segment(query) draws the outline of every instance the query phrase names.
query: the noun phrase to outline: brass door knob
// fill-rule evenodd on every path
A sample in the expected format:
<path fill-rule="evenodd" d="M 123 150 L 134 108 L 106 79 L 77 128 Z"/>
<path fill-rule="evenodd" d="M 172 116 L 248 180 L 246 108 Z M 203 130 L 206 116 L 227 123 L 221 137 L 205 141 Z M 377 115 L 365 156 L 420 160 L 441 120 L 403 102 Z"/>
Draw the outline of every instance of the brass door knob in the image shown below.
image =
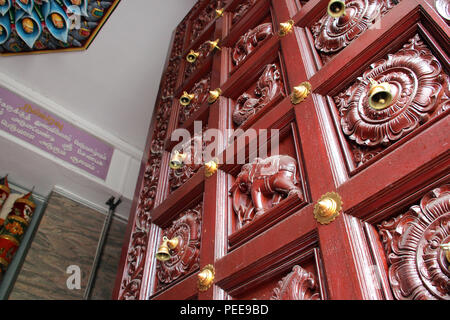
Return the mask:
<path fill-rule="evenodd" d="M 210 92 L 210 94 L 208 98 L 208 102 L 209 104 L 213 104 L 219 98 L 222 93 L 221 89 L 219 88 L 216 89 Z"/>
<path fill-rule="evenodd" d="M 221 49 L 218 45 L 218 44 L 220 40 L 218 39 L 214 40 L 216 41 L 208 41 L 208 42 L 210 46 L 210 52 L 215 50 L 216 49 L 221 50 Z"/>
<path fill-rule="evenodd" d="M 215 277 L 215 270 L 213 265 L 206 265 L 197 276 L 198 278 L 198 288 L 200 292 L 204 292 L 208 290 L 210 288 L 214 281 Z"/>
<path fill-rule="evenodd" d="M 290 97 L 293 104 L 298 104 L 305 100 L 309 95 L 312 89 L 311 84 L 308 82 L 304 82 L 300 84 L 300 85 L 293 88 L 293 91 Z"/>
<path fill-rule="evenodd" d="M 220 9 L 216 9 L 215 11 L 216 13 L 216 17 L 218 18 L 222 17 L 224 12 L 224 8 Z"/>
<path fill-rule="evenodd" d="M 210 177 L 216 173 L 218 169 L 218 159 L 214 159 L 210 161 L 205 163 L 204 168 L 205 166 L 205 175 L 208 179 Z"/>
<path fill-rule="evenodd" d="M 335 192 L 329 192 L 321 197 L 315 205 L 314 210 L 314 216 L 317 221 L 321 224 L 328 224 L 335 220 L 340 213 L 342 209 L 342 200 L 339 194 Z"/>

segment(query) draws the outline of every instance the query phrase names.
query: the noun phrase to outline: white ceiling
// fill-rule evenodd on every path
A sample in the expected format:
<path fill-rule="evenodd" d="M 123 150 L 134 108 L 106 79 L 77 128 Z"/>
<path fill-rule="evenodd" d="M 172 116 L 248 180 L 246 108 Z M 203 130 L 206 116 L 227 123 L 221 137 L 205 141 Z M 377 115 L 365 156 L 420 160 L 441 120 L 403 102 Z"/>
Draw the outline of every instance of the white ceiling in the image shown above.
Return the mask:
<path fill-rule="evenodd" d="M 0 57 L 0 72 L 42 95 L 88 122 L 114 135 L 125 143 L 140 150 L 144 149 L 148 129 L 172 33 L 197 0 L 122 0 L 87 51 L 4 57 Z"/>

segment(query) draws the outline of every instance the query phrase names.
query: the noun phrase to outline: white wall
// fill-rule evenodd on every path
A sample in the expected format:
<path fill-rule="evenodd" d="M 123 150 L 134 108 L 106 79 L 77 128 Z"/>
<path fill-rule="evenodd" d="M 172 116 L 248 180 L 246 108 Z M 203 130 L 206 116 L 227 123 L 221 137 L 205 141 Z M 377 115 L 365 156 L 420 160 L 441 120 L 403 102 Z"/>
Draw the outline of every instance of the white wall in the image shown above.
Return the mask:
<path fill-rule="evenodd" d="M 124 217 L 128 216 L 147 133 L 172 32 L 197 0 L 122 0 L 87 51 L 5 57 L 0 57 L 0 84 L 60 117 L 74 124 L 116 147 L 107 180 L 103 181 L 81 171 L 5 133 L 0 131 L 0 176 L 8 172 L 13 181 L 26 187 L 35 185 L 37 193 L 46 194 L 54 187 L 60 192 L 64 192 L 100 208 L 106 208 L 104 203 L 110 195 L 123 195 L 124 203 L 120 205 L 118 212 Z"/>

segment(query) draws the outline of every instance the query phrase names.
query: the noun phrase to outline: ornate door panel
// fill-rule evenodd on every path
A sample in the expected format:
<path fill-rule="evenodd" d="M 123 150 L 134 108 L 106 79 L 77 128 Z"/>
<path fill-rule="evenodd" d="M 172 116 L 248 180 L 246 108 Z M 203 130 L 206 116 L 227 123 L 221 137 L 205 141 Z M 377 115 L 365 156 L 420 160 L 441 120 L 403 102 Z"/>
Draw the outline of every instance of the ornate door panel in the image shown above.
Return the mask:
<path fill-rule="evenodd" d="M 336 1 L 328 14 L 329 0 L 207 0 L 199 1 L 175 31 L 152 122 L 118 274 L 114 299 L 246 299 L 267 300 L 386 299 L 449 299 L 450 186 L 448 145 L 450 93 L 449 66 L 449 27 L 440 1 L 410 0 L 346 0 L 344 14 L 333 18 Z M 181 141 L 182 132 L 188 133 L 189 139 Z"/>

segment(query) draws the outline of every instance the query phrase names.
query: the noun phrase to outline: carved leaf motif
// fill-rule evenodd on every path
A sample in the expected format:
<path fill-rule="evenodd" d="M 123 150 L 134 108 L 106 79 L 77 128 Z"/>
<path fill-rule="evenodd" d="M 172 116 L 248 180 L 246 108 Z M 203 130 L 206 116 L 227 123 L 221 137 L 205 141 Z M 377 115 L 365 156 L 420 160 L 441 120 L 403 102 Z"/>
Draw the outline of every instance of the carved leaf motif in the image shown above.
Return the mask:
<path fill-rule="evenodd" d="M 345 0 L 346 8 L 346 15 L 339 18 L 334 18 L 326 14 L 317 22 L 311 28 L 314 39 L 315 46 L 325 62 L 331 58 L 330 54 L 337 53 L 348 45 L 366 30 L 377 20 L 391 9 L 395 4 L 396 0 Z"/>
<path fill-rule="evenodd" d="M 278 282 L 278 286 L 274 289 L 273 294 L 270 300 L 321 300 L 318 286 L 316 282 L 315 277 L 312 273 L 308 272 L 299 266 L 294 266 L 292 272 L 280 281 Z"/>
<path fill-rule="evenodd" d="M 445 251 L 440 248 L 441 244 L 450 243 L 450 185 L 446 185 L 435 189 L 423 197 L 419 206 L 412 206 L 406 213 L 382 223 L 378 228 L 385 250 L 388 256 L 389 268 L 389 280 L 395 297 L 400 300 L 428 299 L 450 299 L 450 266 L 445 257 Z"/>
<path fill-rule="evenodd" d="M 171 258 L 167 261 L 164 262 L 158 261 L 157 268 L 157 275 L 159 283 L 159 287 L 165 286 L 185 275 L 199 268 L 199 259 L 201 235 L 202 207 L 204 203 L 200 203 L 194 208 L 183 212 L 178 219 L 173 222 L 172 226 L 163 232 L 163 236 L 166 236 L 170 239 L 178 236 L 179 244 L 171 253 Z"/>
<path fill-rule="evenodd" d="M 373 154 L 381 151 L 388 146 L 402 138 L 435 116 L 448 110 L 450 105 L 449 92 L 450 84 L 448 75 L 444 71 L 441 64 L 422 41 L 417 34 L 400 50 L 393 54 L 389 54 L 387 58 L 376 62 L 347 89 L 334 98 L 341 117 L 341 126 L 344 133 L 352 141 L 356 143 L 355 158 L 366 159 L 365 153 Z M 388 82 L 391 86 L 393 92 L 394 100 L 388 108 L 381 110 L 376 110 L 370 107 L 368 102 L 371 78 L 379 82 Z M 365 161 L 357 162 L 359 166 Z"/>
<path fill-rule="evenodd" d="M 264 23 L 249 31 L 240 38 L 236 44 L 232 53 L 232 60 L 234 65 L 237 66 L 266 39 L 273 34 L 272 23 Z"/>
<path fill-rule="evenodd" d="M 256 88 L 253 93 L 253 95 L 246 93 L 242 94 L 237 100 L 237 103 L 234 110 L 232 118 L 234 123 L 239 126 L 249 119 L 252 115 L 256 114 L 259 110 L 271 102 L 276 97 L 283 92 L 283 86 L 281 78 L 281 74 L 276 64 L 268 64 L 259 79 Z"/>
<path fill-rule="evenodd" d="M 258 0 L 245 0 L 244 2 L 237 6 L 237 7 L 234 12 L 232 22 L 234 24 L 238 22 L 251 8 L 257 1 Z"/>

